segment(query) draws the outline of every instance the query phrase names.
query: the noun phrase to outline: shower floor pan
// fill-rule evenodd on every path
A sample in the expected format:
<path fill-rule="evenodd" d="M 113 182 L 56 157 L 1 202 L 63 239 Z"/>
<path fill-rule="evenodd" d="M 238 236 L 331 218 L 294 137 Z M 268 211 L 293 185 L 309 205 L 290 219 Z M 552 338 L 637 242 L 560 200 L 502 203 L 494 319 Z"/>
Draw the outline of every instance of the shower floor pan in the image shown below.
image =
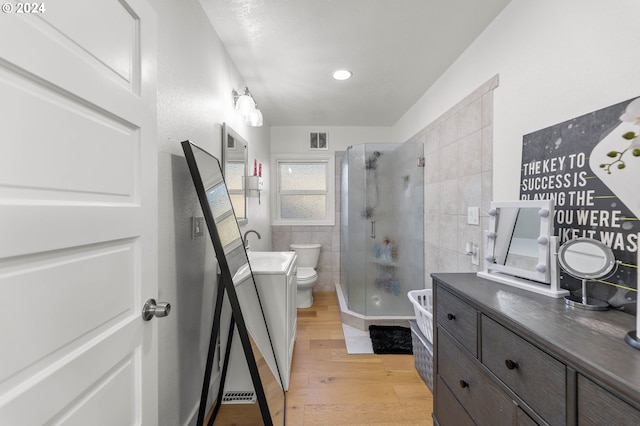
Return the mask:
<path fill-rule="evenodd" d="M 335 284 L 340 307 L 341 319 L 342 323 L 364 331 L 368 331 L 369 325 L 393 325 L 409 327 L 409 321 L 416 318 L 413 316 L 368 316 L 349 310 L 341 288 L 340 283 Z"/>

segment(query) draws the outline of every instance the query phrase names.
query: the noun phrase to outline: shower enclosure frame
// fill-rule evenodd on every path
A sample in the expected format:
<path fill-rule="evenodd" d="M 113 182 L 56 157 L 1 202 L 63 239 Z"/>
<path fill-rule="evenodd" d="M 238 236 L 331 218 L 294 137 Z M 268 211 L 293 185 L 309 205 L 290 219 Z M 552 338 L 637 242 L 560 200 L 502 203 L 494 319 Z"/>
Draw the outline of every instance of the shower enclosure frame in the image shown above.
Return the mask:
<path fill-rule="evenodd" d="M 423 144 L 418 142 L 401 144 L 393 143 L 369 143 L 348 147 L 341 162 L 341 255 L 339 296 L 344 307 L 357 318 L 377 320 L 407 319 L 414 315 L 413 307 L 407 297 L 408 291 L 424 288 L 424 179 Z M 378 324 L 385 321 L 373 321 Z"/>

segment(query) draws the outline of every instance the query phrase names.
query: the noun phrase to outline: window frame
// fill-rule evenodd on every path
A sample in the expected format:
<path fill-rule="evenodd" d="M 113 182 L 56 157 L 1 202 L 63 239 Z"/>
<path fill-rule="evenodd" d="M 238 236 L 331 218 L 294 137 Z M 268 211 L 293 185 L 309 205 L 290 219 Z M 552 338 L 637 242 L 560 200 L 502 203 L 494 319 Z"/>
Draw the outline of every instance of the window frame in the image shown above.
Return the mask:
<path fill-rule="evenodd" d="M 273 194 L 272 211 L 272 225 L 279 226 L 335 226 L 335 158 L 330 155 L 321 155 L 279 154 L 272 157 L 273 182 L 275 182 Z M 281 217 L 281 195 L 304 194 L 306 191 L 281 191 L 280 165 L 283 163 L 310 164 L 322 164 L 326 166 L 326 191 L 312 190 L 306 193 L 313 195 L 326 195 L 325 219 L 290 219 Z"/>

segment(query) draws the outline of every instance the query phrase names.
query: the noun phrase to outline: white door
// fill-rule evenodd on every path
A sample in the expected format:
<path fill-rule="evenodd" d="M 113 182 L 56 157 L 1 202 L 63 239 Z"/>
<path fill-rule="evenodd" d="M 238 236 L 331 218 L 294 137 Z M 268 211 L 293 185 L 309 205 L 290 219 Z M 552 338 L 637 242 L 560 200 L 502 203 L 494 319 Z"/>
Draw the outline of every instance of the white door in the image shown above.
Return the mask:
<path fill-rule="evenodd" d="M 59 0 L 42 2 L 43 10 L 5 1 L 0 14 L 0 425 L 157 425 L 157 319 L 145 323 L 140 316 L 145 299 L 157 296 L 157 193 L 156 108 L 156 14 L 145 0 Z"/>

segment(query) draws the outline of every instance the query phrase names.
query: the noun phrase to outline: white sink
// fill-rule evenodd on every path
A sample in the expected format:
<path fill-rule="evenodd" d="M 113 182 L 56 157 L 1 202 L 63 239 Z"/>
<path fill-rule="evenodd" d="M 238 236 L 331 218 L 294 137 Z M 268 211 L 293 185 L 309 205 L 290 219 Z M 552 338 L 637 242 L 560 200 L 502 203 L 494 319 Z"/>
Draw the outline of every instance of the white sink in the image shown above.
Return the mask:
<path fill-rule="evenodd" d="M 292 251 L 282 252 L 259 252 L 249 251 L 248 256 L 252 271 L 255 273 L 281 273 L 286 272 L 296 253 Z"/>

